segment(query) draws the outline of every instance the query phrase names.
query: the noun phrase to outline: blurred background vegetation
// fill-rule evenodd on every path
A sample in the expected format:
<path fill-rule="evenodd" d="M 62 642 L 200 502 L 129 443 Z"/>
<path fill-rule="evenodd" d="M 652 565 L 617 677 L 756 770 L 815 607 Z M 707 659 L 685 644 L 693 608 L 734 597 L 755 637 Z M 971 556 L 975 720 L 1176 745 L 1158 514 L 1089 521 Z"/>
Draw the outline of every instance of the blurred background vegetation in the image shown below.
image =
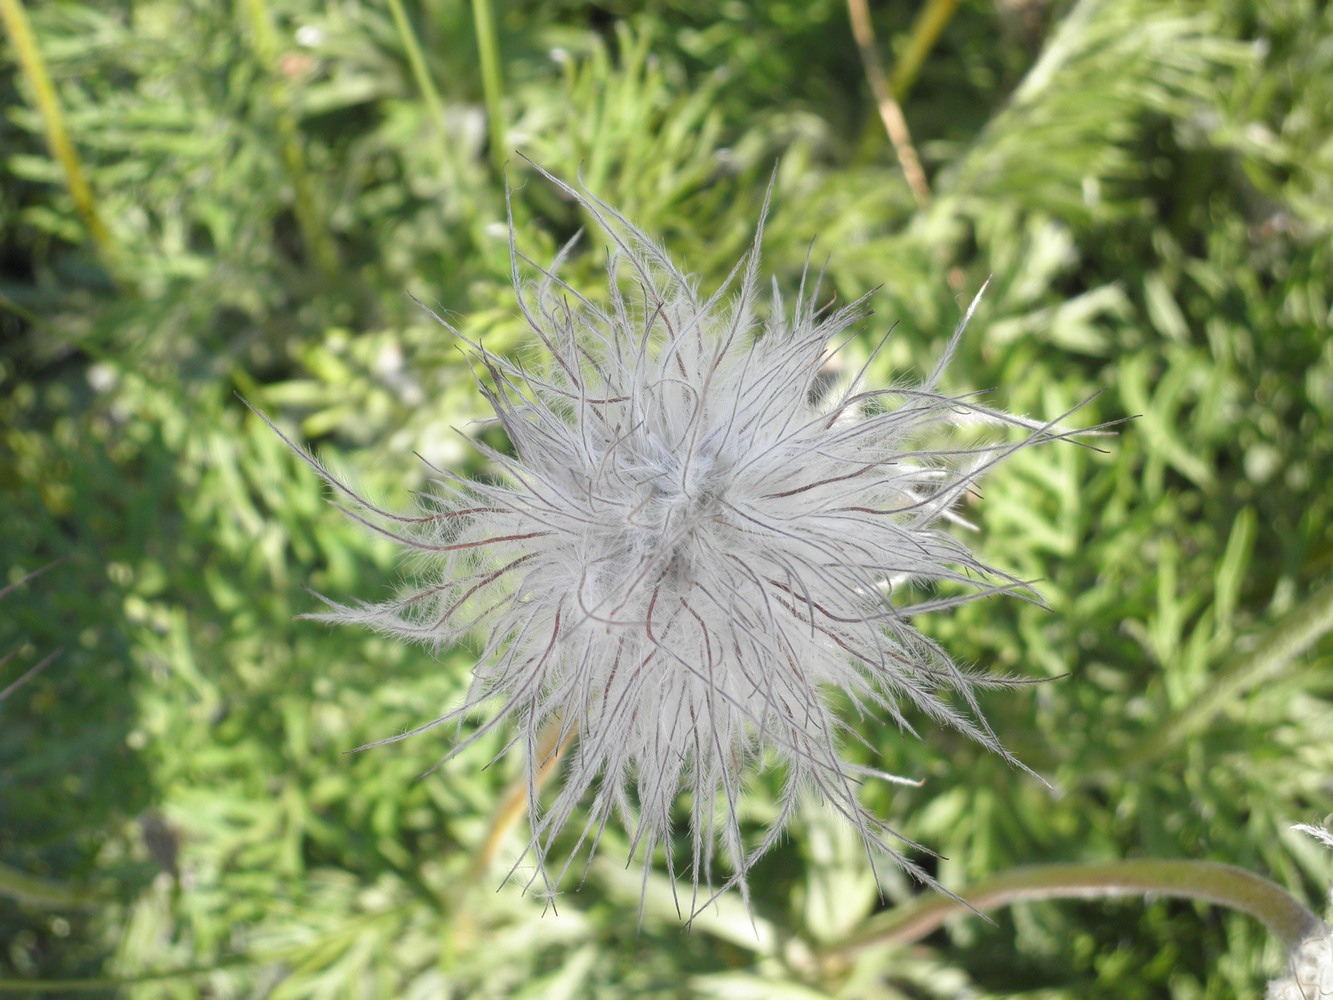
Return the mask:
<path fill-rule="evenodd" d="M 1138 415 L 1097 453 L 1069 446 L 1022 453 L 987 481 L 974 542 L 986 560 L 1040 583 L 1051 610 L 992 599 L 919 624 L 961 660 L 1052 682 L 986 698 L 994 730 L 1056 793 L 953 734 L 930 731 L 924 745 L 865 719 L 881 767 L 925 779 L 921 788 L 866 787 L 866 804 L 947 860 L 928 862 L 950 888 L 1025 863 L 1146 857 L 1220 859 L 1270 876 L 1321 909 L 1330 857 L 1286 828 L 1333 811 L 1333 643 L 1254 664 L 1333 575 L 1333 342 L 1329 341 L 1333 211 L 1333 12 L 1320 0 L 970 0 L 928 6 L 943 17 L 933 46 L 913 3 L 874 3 L 870 21 L 930 185 L 914 194 L 887 139 L 843 4 L 827 0 L 719 4 L 420 0 L 53 0 L 7 1 L 0 77 L 0 588 L 63 559 L 0 601 L 0 689 L 57 649 L 60 656 L 0 704 L 0 990 L 131 997 L 859 997 L 1224 998 L 1256 995 L 1284 958 L 1249 918 L 1182 902 L 1037 903 L 952 923 L 911 949 L 864 938 L 875 914 L 920 891 L 890 872 L 877 888 L 856 840 L 814 809 L 757 871 L 755 924 L 728 907 L 682 932 L 665 885 L 652 881 L 643 913 L 621 834 L 609 832 L 582 888 L 570 883 L 555 915 L 502 881 L 503 862 L 469 890 L 466 879 L 517 760 L 488 767 L 495 740 L 417 781 L 448 747 L 448 733 L 348 757 L 343 751 L 433 718 L 461 696 L 472 652 L 428 653 L 294 619 L 323 594 L 382 598 L 398 579 L 395 552 L 324 505 L 322 486 L 236 398 L 238 391 L 378 497 L 401 505 L 429 481 L 420 460 L 485 472 L 458 432 L 486 414 L 456 341 L 410 300 L 413 294 L 494 350 L 527 348 L 513 305 L 502 169 L 508 172 L 519 247 L 543 261 L 585 221 L 515 151 L 620 207 L 711 289 L 745 248 L 777 161 L 765 266 L 793 289 L 812 243 L 830 297 L 873 296 L 862 352 L 895 325 L 877 380 L 930 366 L 975 291 L 993 275 L 949 384 L 1011 411 L 1052 418 L 1086 398 L 1085 423 Z M 589 238 L 566 271 L 594 295 L 603 251 Z M 746 808 L 762 824 L 773 789 L 757 778 Z"/>

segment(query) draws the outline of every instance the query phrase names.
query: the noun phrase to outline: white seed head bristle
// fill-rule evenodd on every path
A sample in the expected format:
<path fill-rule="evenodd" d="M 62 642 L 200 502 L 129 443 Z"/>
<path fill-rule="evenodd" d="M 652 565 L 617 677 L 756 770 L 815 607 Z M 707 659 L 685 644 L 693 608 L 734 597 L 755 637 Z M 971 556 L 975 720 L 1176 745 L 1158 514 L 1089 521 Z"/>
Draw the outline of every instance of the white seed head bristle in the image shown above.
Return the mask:
<path fill-rule="evenodd" d="M 483 722 L 453 753 L 499 725 L 510 726 L 527 761 L 535 888 L 553 893 L 579 849 L 595 850 L 606 823 L 619 820 L 644 866 L 661 850 L 670 876 L 685 875 L 693 886 L 690 913 L 730 886 L 745 888 L 747 871 L 779 836 L 801 794 L 813 793 L 857 828 L 873 862 L 882 852 L 927 882 L 895 833 L 862 806 L 856 793 L 863 778 L 889 776 L 846 761 L 839 748 L 857 734 L 830 707 L 829 692 L 840 691 L 859 710 L 914 733 L 908 709 L 958 731 L 1011 760 L 977 708 L 976 689 L 1014 682 L 965 669 L 910 625 L 912 615 L 1002 591 L 1034 596 L 1022 582 L 985 566 L 945 527 L 960 499 L 986 470 L 1019 447 L 1068 435 L 1056 425 L 1024 420 L 940 392 L 939 379 L 961 336 L 966 316 L 931 376 L 922 383 L 867 389 L 863 373 L 831 378 L 850 329 L 866 315 L 863 302 L 822 310 L 805 282 L 788 309 L 775 297 L 764 321 L 756 319 L 760 235 L 725 285 L 706 299 L 646 234 L 591 195 L 549 178 L 591 215 L 609 240 L 607 304 L 594 305 L 555 275 L 512 253 L 520 306 L 541 353 L 523 365 L 471 344 L 478 384 L 512 443 L 512 455 L 477 445 L 496 466 L 496 481 L 469 481 L 444 472 L 420 510 L 403 516 L 363 500 L 307 456 L 346 502 L 350 515 L 418 554 L 419 579 L 394 601 L 330 606 L 321 619 L 365 625 L 441 649 L 476 636 L 482 646 L 467 699 L 457 710 L 412 732 L 483 712 Z M 746 841 L 738 809 L 747 770 L 763 762 L 786 771 L 778 811 L 767 831 Z M 897 596 L 905 582 L 962 584 L 967 593 L 902 607 Z M 1022 431 L 991 444 L 940 444 L 961 422 Z M 558 788 L 541 797 L 537 777 L 547 747 L 571 743 Z M 553 859 L 557 834 L 577 816 L 582 831 L 566 861 Z M 678 858 L 673 821 L 689 823 L 689 858 Z"/>

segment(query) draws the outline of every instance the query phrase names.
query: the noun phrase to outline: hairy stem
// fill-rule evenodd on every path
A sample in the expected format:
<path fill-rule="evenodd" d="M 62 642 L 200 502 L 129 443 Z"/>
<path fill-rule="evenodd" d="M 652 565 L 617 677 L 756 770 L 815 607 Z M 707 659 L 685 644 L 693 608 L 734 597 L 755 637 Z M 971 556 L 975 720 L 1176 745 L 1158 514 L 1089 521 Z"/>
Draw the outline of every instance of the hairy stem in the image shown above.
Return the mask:
<path fill-rule="evenodd" d="M 1018 868 L 959 891 L 966 904 L 942 895 L 923 895 L 871 921 L 861 933 L 824 953 L 825 960 L 849 959 L 869 948 L 886 944 L 918 942 L 952 917 L 969 915 L 968 905 L 983 912 L 1023 901 L 1068 899 L 1102 899 L 1133 895 L 1185 898 L 1231 908 L 1255 917 L 1290 951 L 1321 925 L 1318 917 L 1274 882 L 1237 867 L 1221 863 L 1186 859 L 1057 864 Z"/>

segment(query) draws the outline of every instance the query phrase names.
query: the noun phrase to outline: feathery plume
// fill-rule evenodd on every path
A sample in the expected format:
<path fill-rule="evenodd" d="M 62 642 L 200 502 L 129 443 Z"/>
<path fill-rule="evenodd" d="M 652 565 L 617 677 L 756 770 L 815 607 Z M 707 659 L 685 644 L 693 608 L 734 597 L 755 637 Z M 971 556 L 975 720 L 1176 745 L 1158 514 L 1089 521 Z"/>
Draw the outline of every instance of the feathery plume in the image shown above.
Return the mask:
<path fill-rule="evenodd" d="M 349 516 L 419 555 L 420 575 L 397 599 L 378 604 L 332 602 L 320 620 L 364 625 L 440 649 L 476 636 L 482 645 L 466 701 L 454 711 L 383 744 L 482 712 L 486 718 L 449 756 L 498 726 L 510 726 L 527 765 L 533 887 L 553 895 L 581 848 L 591 855 L 612 817 L 623 824 L 646 870 L 661 849 L 669 876 L 689 875 L 691 914 L 730 886 L 746 891 L 746 874 L 788 824 L 801 794 L 812 792 L 859 830 L 873 862 L 881 851 L 925 883 L 932 879 L 902 851 L 911 846 L 858 802 L 862 779 L 907 780 L 848 762 L 839 747 L 862 737 L 830 707 L 830 692 L 914 735 L 909 709 L 968 736 L 1013 763 L 977 707 L 977 689 L 1021 682 L 966 670 L 909 623 L 914 615 L 1006 591 L 1037 599 L 1025 583 L 982 564 L 945 526 L 984 471 L 1021 447 L 1069 436 L 1057 423 L 1032 422 L 941 391 L 940 380 L 976 304 L 968 310 L 934 371 L 921 383 L 866 389 L 863 371 L 830 387 L 826 367 L 867 312 L 864 299 L 836 309 L 819 307 L 804 279 L 789 312 L 774 282 L 766 320 L 756 318 L 764 205 L 752 248 L 721 288 L 706 298 L 658 245 L 604 202 L 540 171 L 591 215 L 609 241 L 607 305 L 594 304 L 556 276 L 574 241 L 548 270 L 528 260 L 510 243 L 519 308 L 543 351 L 534 368 L 470 343 L 477 384 L 509 437 L 512 455 L 475 443 L 498 470 L 494 481 L 474 481 L 437 469 L 436 489 L 411 515 L 392 512 L 363 499 L 304 451 L 305 460 L 332 486 Z M 744 842 L 739 806 L 748 768 L 781 767 L 785 773 L 777 816 L 756 843 Z M 1022 430 L 995 444 L 938 444 L 962 423 Z M 536 778 L 554 747 L 569 747 L 559 788 L 543 803 Z M 967 591 L 904 606 L 898 592 L 908 582 L 961 584 Z M 557 834 L 578 815 L 581 829 L 565 861 L 553 858 Z M 689 857 L 678 858 L 671 833 L 678 806 L 689 829 Z"/>
<path fill-rule="evenodd" d="M 1333 928 L 1319 921 L 1288 957 L 1288 969 L 1285 975 L 1268 982 L 1264 1000 L 1305 1000 L 1333 996 Z M 1295 824 L 1291 828 L 1306 834 L 1327 847 L 1333 848 L 1333 832 L 1328 827 L 1309 824 Z"/>

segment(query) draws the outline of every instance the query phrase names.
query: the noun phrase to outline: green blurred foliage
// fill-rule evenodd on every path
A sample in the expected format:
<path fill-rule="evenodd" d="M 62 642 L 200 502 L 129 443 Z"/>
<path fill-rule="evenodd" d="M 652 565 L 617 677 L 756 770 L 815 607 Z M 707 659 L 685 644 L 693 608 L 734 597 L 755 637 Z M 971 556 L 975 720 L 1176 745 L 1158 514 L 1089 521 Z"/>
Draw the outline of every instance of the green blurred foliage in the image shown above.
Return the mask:
<path fill-rule="evenodd" d="M 406 4 L 407 37 L 387 4 L 99 2 L 33 3 L 29 16 L 117 254 L 108 260 L 86 237 L 11 47 L 0 68 L 0 587 L 61 556 L 67 560 L 0 604 L 0 687 L 53 648 L 63 655 L 0 705 L 0 869 L 45 879 L 51 899 L 0 891 L 0 985 L 79 979 L 93 994 L 144 997 L 941 997 L 1220 998 L 1253 994 L 1282 958 L 1247 918 L 1177 902 L 1031 903 L 934 934 L 927 950 L 837 950 L 868 916 L 919 890 L 890 870 L 877 886 L 857 842 L 815 806 L 757 872 L 754 923 L 730 899 L 683 934 L 668 885 L 624 873 L 625 837 L 609 831 L 584 883 L 547 915 L 497 868 L 474 890 L 462 890 L 498 799 L 516 774 L 500 733 L 419 781 L 453 739 L 452 730 L 349 756 L 343 752 L 427 721 L 458 702 L 475 650 L 420 651 L 294 618 L 319 606 L 304 588 L 341 597 L 382 597 L 402 572 L 391 549 L 327 508 L 317 479 L 241 405 L 238 391 L 376 496 L 401 504 L 429 478 L 421 461 L 484 474 L 461 434 L 486 415 L 458 341 L 412 302 L 413 295 L 492 350 L 528 349 L 512 300 L 504 179 L 493 170 L 471 7 L 442 0 Z M 1049 607 L 988 599 L 921 623 L 962 661 L 1048 682 L 987 697 L 992 727 L 1058 794 L 954 734 L 929 731 L 924 744 L 865 719 L 877 766 L 926 780 L 920 788 L 866 787 L 865 799 L 907 836 L 937 851 L 945 885 L 1044 860 L 1210 857 L 1268 874 L 1319 905 L 1330 859 L 1284 830 L 1333 811 L 1333 649 L 1328 640 L 1175 739 L 1184 712 L 1333 572 L 1333 339 L 1333 12 L 1314 0 L 961 3 L 904 105 L 934 188 L 928 207 L 914 205 L 870 99 L 840 3 L 609 3 L 498 6 L 505 131 L 515 150 L 588 187 L 665 243 L 706 287 L 720 280 L 748 242 L 776 162 L 764 257 L 781 285 L 795 287 L 813 243 L 829 296 L 871 295 L 876 314 L 855 354 L 896 328 L 870 373 L 879 380 L 928 367 L 986 277 L 991 282 L 949 380 L 1012 411 L 1089 423 L 1135 416 L 1114 438 L 1020 454 L 986 480 L 984 501 L 966 511 L 985 559 L 1039 584 Z M 507 166 L 518 247 L 543 262 L 586 222 L 517 156 Z M 873 12 L 886 61 L 906 45 L 915 5 L 889 4 Z M 602 250 L 586 242 L 566 266 L 568 280 L 595 295 Z M 777 775 L 757 775 L 745 808 L 763 824 Z M 410 64 L 411 42 L 422 52 L 433 99 Z"/>

